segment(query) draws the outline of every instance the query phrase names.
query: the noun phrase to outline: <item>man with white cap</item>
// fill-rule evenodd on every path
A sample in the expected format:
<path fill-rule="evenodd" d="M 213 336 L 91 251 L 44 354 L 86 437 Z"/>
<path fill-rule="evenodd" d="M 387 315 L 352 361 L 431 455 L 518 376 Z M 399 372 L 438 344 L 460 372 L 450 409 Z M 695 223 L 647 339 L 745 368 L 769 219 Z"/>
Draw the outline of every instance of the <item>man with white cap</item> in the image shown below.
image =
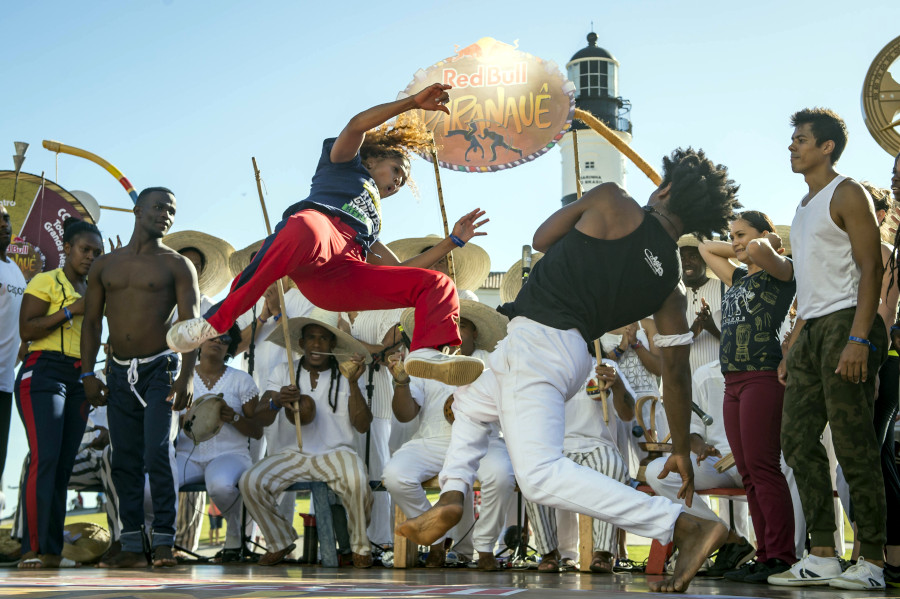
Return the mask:
<path fill-rule="evenodd" d="M 278 418 L 293 422 L 293 405 L 298 404 L 303 437 L 303 450 L 294 447 L 263 459 L 246 472 L 240 480 L 239 487 L 247 509 L 265 536 L 268 551 L 259 561 L 259 565 L 273 565 L 282 561 L 294 548 L 298 536 L 290 521 L 278 512 L 278 502 L 282 493 L 296 481 L 324 481 L 334 493 L 340 497 L 347 512 L 354 567 L 371 567 L 371 548 L 366 533 L 366 524 L 373 500 L 365 467 L 355 449 L 354 430 L 364 432 L 373 420 L 357 382 L 365 368 L 364 360 L 365 348 L 348 334 L 338 328 L 339 314 L 316 308 L 308 317 L 290 319 L 291 348 L 303 355 L 297 367 L 297 387 L 291 385 L 287 364 L 281 364 L 272 371 L 263 396 L 256 409 L 257 421 L 266 426 Z M 269 338 L 274 344 L 285 345 L 283 331 L 279 328 Z M 344 380 L 336 358 L 340 358 L 349 379 Z"/>
<path fill-rule="evenodd" d="M 421 485 L 440 472 L 451 441 L 451 424 L 445 416 L 445 405 L 452 397 L 455 388 L 433 380 L 407 376 L 398 357 L 395 353 L 389 360 L 394 381 L 393 410 L 400 422 L 411 420 L 421 413 L 419 429 L 412 439 L 397 451 L 385 467 L 383 481 L 393 499 L 408 517 L 418 516 L 431 506 Z M 471 528 L 473 540 L 465 543 L 462 538 L 456 538 L 457 552 L 464 555 L 473 547 L 479 553 L 478 564 L 481 570 L 494 570 L 498 568 L 493 549 L 503 529 L 509 497 L 515 487 L 515 479 L 505 444 L 499 435 L 499 426 L 493 426 L 487 452 L 480 462 L 478 473 L 482 494 L 481 509 L 478 520 L 474 522 L 472 497 L 466 498 L 464 518 L 456 527 L 466 539 Z M 461 353 L 485 359 L 505 334 L 508 319 L 486 305 L 470 300 L 460 300 Z M 445 550 L 443 537 L 432 543 L 426 566 L 439 567 L 444 565 Z M 405 331 L 413 328 L 413 310 L 406 310 L 401 321 Z"/>

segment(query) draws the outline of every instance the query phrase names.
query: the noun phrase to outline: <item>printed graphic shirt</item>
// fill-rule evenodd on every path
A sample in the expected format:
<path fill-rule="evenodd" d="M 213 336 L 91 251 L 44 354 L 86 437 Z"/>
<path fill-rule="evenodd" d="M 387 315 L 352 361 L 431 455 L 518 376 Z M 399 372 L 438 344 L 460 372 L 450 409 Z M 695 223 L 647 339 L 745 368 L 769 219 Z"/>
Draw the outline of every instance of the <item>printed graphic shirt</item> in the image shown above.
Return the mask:
<path fill-rule="evenodd" d="M 26 286 L 26 281 L 20 269 L 13 260 L 9 258 L 8 262 L 0 261 L 0 392 L 13 392 L 15 373 L 14 366 L 20 344 L 19 329 L 19 317 L 22 300 Z"/>
<path fill-rule="evenodd" d="M 329 138 L 324 141 L 320 159 L 313 177 L 309 197 L 289 207 L 283 214 L 283 220 L 303 209 L 314 209 L 340 218 L 357 232 L 356 240 L 367 252 L 378 237 L 381 229 L 380 194 L 374 180 L 367 169 L 362 165 L 361 158 L 358 153 L 350 161 L 342 163 L 333 163 L 330 158 L 330 152 L 337 138 Z"/>
<path fill-rule="evenodd" d="M 796 280 L 782 282 L 763 270 L 749 276 L 746 266 L 735 270 L 732 279 L 732 286 L 727 290 L 722 303 L 722 316 L 720 360 L 722 372 L 772 371 L 776 370 L 782 358 L 781 341 L 778 336 L 778 331 L 789 309 L 796 291 Z"/>

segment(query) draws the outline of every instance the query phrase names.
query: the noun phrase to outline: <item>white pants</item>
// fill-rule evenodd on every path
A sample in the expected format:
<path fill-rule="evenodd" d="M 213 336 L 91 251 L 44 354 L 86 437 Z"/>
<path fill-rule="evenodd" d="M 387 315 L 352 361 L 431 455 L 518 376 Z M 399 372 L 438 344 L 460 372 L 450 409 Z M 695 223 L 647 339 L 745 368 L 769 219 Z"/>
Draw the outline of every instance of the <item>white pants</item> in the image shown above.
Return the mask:
<path fill-rule="evenodd" d="M 249 455 L 227 454 L 219 456 L 208 462 L 199 462 L 187 459 L 187 455 L 181 454 L 176 456 L 179 479 L 179 487 L 183 485 L 205 483 L 208 495 L 221 512 L 226 522 L 225 548 L 239 548 L 241 539 L 241 521 L 242 503 L 237 484 L 243 473 L 250 468 L 252 463 Z"/>
<path fill-rule="evenodd" d="M 351 546 L 354 553 L 366 556 L 372 552 L 366 533 L 367 521 L 372 503 L 372 495 L 363 461 L 355 453 L 344 450 L 316 456 L 301 454 L 296 448 L 265 458 L 250 468 L 241 478 L 239 484 L 241 495 L 249 513 L 258 524 L 266 540 L 268 551 L 273 552 L 283 550 L 293 543 L 299 536 L 293 528 L 292 521 L 285 518 L 278 510 L 279 502 L 284 491 L 295 482 L 306 481 L 324 482 L 340 498 L 347 513 Z"/>
<path fill-rule="evenodd" d="M 600 445 L 592 451 L 584 452 L 564 452 L 565 456 L 578 464 L 583 465 L 602 473 L 619 482 L 624 482 L 627 476 L 627 467 L 624 459 L 616 448 L 605 445 Z M 557 530 L 557 510 L 543 505 L 527 502 L 526 506 L 538 551 L 543 555 L 551 552 L 560 546 Z M 614 525 L 599 519 L 593 519 L 593 550 L 606 552 L 616 555 L 618 530 Z"/>
<path fill-rule="evenodd" d="M 507 336 L 488 359 L 488 368 L 473 384 L 456 389 L 453 407 L 455 418 L 450 449 L 440 477 L 442 491 L 467 491 L 474 483 L 478 464 L 487 451 L 489 424 L 499 419 L 520 490 L 529 501 L 580 513 L 609 522 L 630 532 L 667 543 L 671 540 L 675 522 L 682 511 L 682 507 L 664 498 L 648 496 L 589 468 L 576 464 L 562 454 L 565 427 L 564 403 L 580 389 L 592 366 L 585 342 L 577 330 L 563 331 L 547 327 L 523 317 L 516 317 L 510 322 Z"/>
<path fill-rule="evenodd" d="M 714 467 L 717 458 L 708 458 L 698 465 L 696 461 L 697 454 L 692 453 L 691 458 L 694 474 L 694 488 L 699 491 L 715 488 L 728 488 L 743 489 L 743 484 L 736 466 L 720 474 Z M 667 498 L 674 502 L 683 504 L 683 500 L 676 499 L 682 483 L 679 475 L 672 473 L 662 480 L 658 478 L 668 457 L 660 457 L 646 466 L 646 481 L 656 494 Z M 685 507 L 685 511 L 698 517 L 709 520 L 724 519 L 723 510 L 728 508 L 726 500 L 720 500 L 720 516 L 716 515 L 706 502 L 706 498 L 695 495 L 690 508 Z M 734 517 L 733 525 L 737 534 L 749 541 L 751 537 L 748 522 L 748 504 L 744 501 L 732 501 Z"/>
<path fill-rule="evenodd" d="M 504 527 L 509 497 L 515 487 L 515 479 L 507 450 L 502 438 L 493 437 L 489 441 L 487 450 L 478 467 L 477 477 L 481 484 L 481 508 L 478 520 L 474 521 L 471 496 L 468 492 L 464 519 L 457 525 L 457 553 L 469 556 L 472 548 L 480 553 L 491 553 Z M 384 483 L 393 499 L 408 518 L 416 517 L 431 507 L 421 483 L 428 480 L 440 472 L 451 443 L 450 437 L 434 437 L 426 439 L 413 439 L 399 449 L 385 467 L 383 477 Z M 462 537 L 472 539 L 466 542 Z M 471 535 L 465 534 L 471 529 Z"/>
<path fill-rule="evenodd" d="M 390 460 L 389 441 L 391 430 L 391 419 L 374 418 L 370 425 L 369 458 L 367 469 L 371 480 L 380 480 L 386 463 Z M 379 492 L 374 494 L 370 523 L 367 529 L 368 538 L 377 545 L 393 545 L 392 506 L 390 493 Z M 367 433 L 357 433 L 357 451 L 359 456 L 365 458 Z"/>

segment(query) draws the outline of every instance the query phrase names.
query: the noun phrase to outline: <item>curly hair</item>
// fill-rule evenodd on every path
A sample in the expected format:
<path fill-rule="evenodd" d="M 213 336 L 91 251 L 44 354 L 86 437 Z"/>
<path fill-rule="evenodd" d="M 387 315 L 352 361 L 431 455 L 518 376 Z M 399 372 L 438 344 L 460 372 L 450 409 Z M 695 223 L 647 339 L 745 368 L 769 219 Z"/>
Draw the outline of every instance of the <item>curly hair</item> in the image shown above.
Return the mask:
<path fill-rule="evenodd" d="M 790 123 L 795 128 L 809 123 L 817 147 L 828 141 L 834 141 L 834 148 L 830 155 L 831 163 L 835 164 L 839 159 L 846 146 L 848 139 L 848 133 L 846 125 L 843 119 L 833 111 L 829 109 L 816 107 L 816 108 L 800 110 L 791 116 Z"/>
<path fill-rule="evenodd" d="M 363 162 L 369 159 L 397 158 L 409 162 L 413 154 L 423 154 L 430 151 L 433 141 L 432 135 L 416 111 L 409 111 L 399 115 L 394 121 L 385 123 L 367 132 L 359 153 Z M 418 195 L 416 185 L 411 176 L 406 181 L 414 195 Z"/>
<path fill-rule="evenodd" d="M 735 218 L 734 211 L 742 206 L 735 196 L 739 187 L 728 176 L 727 166 L 715 164 L 707 158 L 703 150 L 677 148 L 671 155 L 663 158 L 663 178 L 660 188 L 672 184 L 668 209 L 680 218 L 684 226 L 683 234 L 693 234 L 700 240 L 711 237 L 713 233 L 724 234 L 731 220 Z"/>

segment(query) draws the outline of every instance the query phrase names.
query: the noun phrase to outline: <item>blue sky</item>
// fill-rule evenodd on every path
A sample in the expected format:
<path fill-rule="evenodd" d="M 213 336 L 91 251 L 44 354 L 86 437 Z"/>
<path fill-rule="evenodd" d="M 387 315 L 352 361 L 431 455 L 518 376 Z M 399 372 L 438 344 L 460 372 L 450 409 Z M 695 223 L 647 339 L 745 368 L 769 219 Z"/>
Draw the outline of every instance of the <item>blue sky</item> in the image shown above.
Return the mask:
<path fill-rule="evenodd" d="M 269 211 L 275 220 L 285 207 L 305 196 L 323 138 L 336 135 L 351 116 L 372 105 L 394 99 L 417 71 L 488 35 L 561 65 L 583 46 L 592 21 L 601 45 L 619 59 L 619 93 L 633 103 L 634 148 L 657 168 L 663 155 L 679 145 L 701 147 L 716 161 L 729 165 L 746 207 L 764 210 L 778 223 L 788 223 L 806 185 L 788 168 L 789 114 L 804 106 L 828 106 L 846 118 L 851 140 L 837 168 L 845 174 L 887 186 L 892 161 L 865 130 L 860 107 L 861 82 L 873 57 L 898 34 L 895 2 L 773 1 L 746 3 L 702 1 L 538 2 L 311 2 L 146 0 L 128 1 L 6 3 L 0 23 L 5 89 L 0 128 L 0 141 L 12 155 L 14 140 L 31 143 L 23 171 L 46 175 L 66 188 L 90 191 L 102 204 L 128 207 L 131 201 L 116 181 L 100 167 L 76 157 L 60 156 L 58 179 L 54 155 L 40 147 L 41 139 L 52 139 L 95 152 L 119 167 L 138 189 L 158 184 L 174 189 L 179 203 L 174 230 L 199 229 L 223 237 L 239 249 L 265 235 L 249 157 L 256 155 L 268 190 Z M 494 270 L 507 270 L 540 222 L 560 204 L 562 176 L 559 151 L 553 150 L 534 162 L 498 174 L 441 173 L 450 222 L 477 205 L 489 212 L 488 236 L 480 242 L 491 254 Z M 422 193 L 418 201 L 405 189 L 385 202 L 384 240 L 439 232 L 441 224 L 430 164 L 417 160 L 412 167 Z M 106 235 L 129 237 L 132 217 L 105 211 L 99 224 Z M 13 439 L 4 482 L 16 482 L 24 441 L 19 428 Z M 630 167 L 627 186 L 642 203 L 653 187 L 641 173 Z"/>

